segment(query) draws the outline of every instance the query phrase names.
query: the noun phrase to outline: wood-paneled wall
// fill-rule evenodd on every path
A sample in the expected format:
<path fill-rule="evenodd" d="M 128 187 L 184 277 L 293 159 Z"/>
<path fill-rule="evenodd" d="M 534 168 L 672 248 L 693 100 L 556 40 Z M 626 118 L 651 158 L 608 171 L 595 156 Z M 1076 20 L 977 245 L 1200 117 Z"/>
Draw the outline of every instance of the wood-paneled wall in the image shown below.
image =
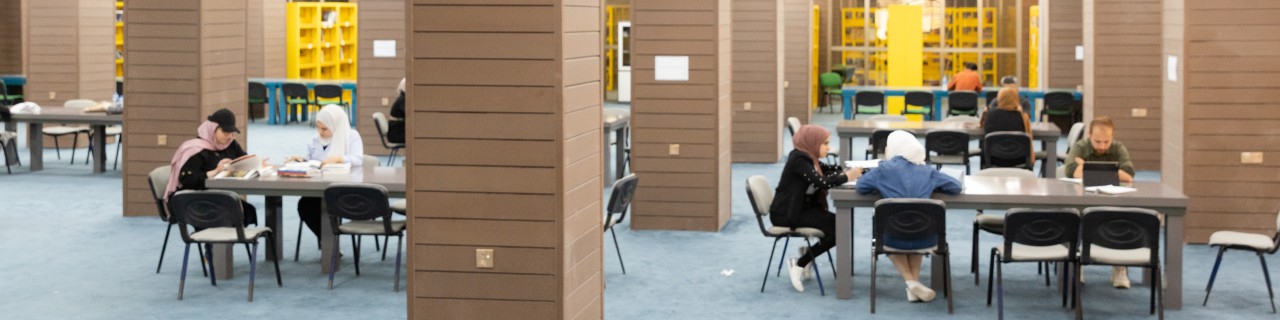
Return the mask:
<path fill-rule="evenodd" d="M 1083 46 L 1083 7 L 1082 2 L 1075 0 L 1053 0 L 1041 5 L 1049 11 L 1041 13 L 1047 15 L 1047 45 L 1045 73 L 1046 78 L 1044 82 L 1048 88 L 1065 88 L 1074 89 L 1078 86 L 1083 85 L 1083 61 L 1076 59 L 1076 46 Z"/>
<path fill-rule="evenodd" d="M 784 65 L 784 120 L 789 117 L 797 117 L 801 122 L 806 124 L 810 122 L 812 97 L 814 93 L 812 88 L 813 76 L 813 0 L 784 0 L 784 40 L 785 44 Z"/>
<path fill-rule="evenodd" d="M 248 76 L 252 78 L 280 78 L 285 77 L 286 71 L 284 51 L 285 31 L 285 0 L 249 0 L 248 21 Z"/>
<path fill-rule="evenodd" d="M 74 99 L 110 100 L 114 91 L 115 70 L 114 65 L 114 2 L 98 0 L 43 0 L 29 2 L 29 21 L 26 31 L 28 35 L 27 47 L 29 56 L 25 62 L 28 82 L 24 90 L 26 100 L 45 106 L 61 106 L 64 101 Z"/>
<path fill-rule="evenodd" d="M 732 120 L 733 162 L 776 163 L 782 155 L 783 91 L 784 65 L 784 25 L 782 0 L 740 0 L 734 2 L 732 30 L 733 47 L 732 73 Z"/>
<path fill-rule="evenodd" d="M 731 36 L 730 0 L 687 0 L 683 1 L 638 1 L 633 4 L 633 46 L 632 157 L 633 171 L 639 176 L 639 185 L 633 207 L 631 228 L 718 231 L 731 216 L 730 195 L 730 146 Z M 689 81 L 655 81 L 655 56 L 687 56 L 689 60 Z"/>
<path fill-rule="evenodd" d="M 1083 7 L 1084 17 L 1084 38 L 1086 57 L 1084 64 L 1084 113 L 1086 122 L 1097 116 L 1109 116 L 1116 124 L 1115 140 L 1123 143 L 1129 151 L 1138 170 L 1159 170 L 1161 149 L 1161 47 L 1161 0 L 1086 0 Z M 1132 117 L 1133 109 L 1146 109 L 1146 117 Z"/>
<path fill-rule="evenodd" d="M 23 74 L 23 39 L 22 32 L 23 28 L 22 11 L 21 1 L 8 0 L 10 1 L 0 1 L 0 74 Z"/>
<path fill-rule="evenodd" d="M 389 151 L 382 144 L 372 119 L 372 113 L 381 112 L 389 116 L 390 106 L 398 97 L 397 87 L 401 79 L 405 77 L 405 59 L 406 53 L 404 0 L 361 0 L 359 4 L 361 21 L 358 32 L 360 36 L 359 42 L 358 67 L 359 80 L 357 85 L 360 92 L 357 128 L 363 138 L 365 154 L 387 155 Z M 373 57 L 373 43 L 377 40 L 394 40 L 396 44 L 396 57 Z"/>
<path fill-rule="evenodd" d="M 247 0 L 128 0 L 125 25 L 126 31 L 125 50 L 130 59 L 125 60 L 125 95 L 129 97 L 124 119 L 125 139 L 122 161 L 124 180 L 124 216 L 148 216 L 156 214 L 146 175 L 156 167 L 168 165 L 177 147 L 184 141 L 195 137 L 197 127 L 208 115 L 221 108 L 226 108 L 237 114 L 237 124 L 241 131 L 238 141 L 246 146 L 249 132 L 246 122 Z"/>
<path fill-rule="evenodd" d="M 507 0 L 418 0 L 407 3 L 406 40 L 409 87 L 407 95 L 410 146 L 407 151 L 409 223 L 408 275 L 409 317 L 416 319 L 595 319 L 603 317 L 601 140 L 602 132 L 603 7 L 599 1 L 577 0 L 514 2 Z M 475 268 L 478 248 L 494 248 L 494 269 Z M 503 155 L 488 153 L 500 149 Z"/>
<path fill-rule="evenodd" d="M 1179 144 L 1166 143 L 1163 179 L 1181 188 L 1191 199 L 1186 226 L 1187 241 L 1203 243 L 1213 231 L 1236 230 L 1270 235 L 1275 231 L 1276 213 L 1280 206 L 1280 197 L 1274 192 L 1280 185 L 1280 157 L 1274 154 L 1280 150 L 1280 112 L 1275 103 L 1280 97 L 1280 24 L 1274 17 L 1280 12 L 1280 2 L 1240 0 L 1202 1 L 1164 0 L 1164 62 L 1170 54 L 1178 57 L 1178 81 L 1163 80 L 1167 109 L 1181 108 L 1177 114 L 1166 114 L 1164 132 L 1171 140 L 1180 139 Z M 1241 164 L 1241 152 L 1265 152 L 1261 164 Z"/>

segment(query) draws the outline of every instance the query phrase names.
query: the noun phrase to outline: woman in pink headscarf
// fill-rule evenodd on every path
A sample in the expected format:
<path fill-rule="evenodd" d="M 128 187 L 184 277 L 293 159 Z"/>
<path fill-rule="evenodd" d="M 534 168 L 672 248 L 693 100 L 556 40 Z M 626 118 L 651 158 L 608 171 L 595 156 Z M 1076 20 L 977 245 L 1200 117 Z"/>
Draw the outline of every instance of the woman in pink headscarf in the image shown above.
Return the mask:
<path fill-rule="evenodd" d="M 827 154 L 830 149 L 828 142 L 831 134 L 827 129 L 813 125 L 804 125 L 793 135 L 793 144 L 795 148 L 789 155 L 775 192 L 775 196 L 770 208 L 770 219 L 774 226 L 815 228 L 824 231 L 824 237 L 816 244 L 809 248 L 801 247 L 802 257 L 788 261 L 792 283 L 796 290 L 804 292 L 803 281 L 811 277 L 811 264 L 814 258 L 834 247 L 836 238 L 835 215 L 827 208 L 827 190 L 858 178 L 861 172 L 860 168 L 844 171 L 839 166 L 823 164 L 818 160 Z"/>
<path fill-rule="evenodd" d="M 175 191 L 187 190 L 204 190 L 206 181 L 226 169 L 227 165 L 235 159 L 247 154 L 235 139 L 239 131 L 235 126 L 235 115 L 227 109 L 220 109 L 208 117 L 197 129 L 197 138 L 184 141 L 171 160 L 171 178 L 167 184 L 164 198 L 166 202 Z M 256 225 L 256 208 L 247 202 L 241 201 L 244 214 L 244 225 Z"/>

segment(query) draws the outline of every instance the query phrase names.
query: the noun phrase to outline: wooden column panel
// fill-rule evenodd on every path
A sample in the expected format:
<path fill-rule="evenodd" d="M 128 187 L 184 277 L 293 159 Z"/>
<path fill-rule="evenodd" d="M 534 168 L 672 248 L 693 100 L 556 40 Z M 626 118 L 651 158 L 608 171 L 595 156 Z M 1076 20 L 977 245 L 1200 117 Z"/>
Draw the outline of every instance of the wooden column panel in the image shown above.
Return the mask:
<path fill-rule="evenodd" d="M 740 0 L 733 3 L 732 37 L 733 41 L 732 80 L 732 138 L 733 162 L 776 163 L 782 155 L 783 89 L 784 68 L 783 15 L 783 0 Z"/>
<path fill-rule="evenodd" d="M 632 157 L 633 171 L 641 178 L 634 203 L 631 228 L 717 231 L 728 221 L 730 214 L 730 161 L 731 21 L 730 0 L 691 0 L 687 1 L 637 1 L 633 3 L 633 46 Z M 689 62 L 689 81 L 657 81 L 655 77 L 655 60 L 656 56 L 686 56 Z"/>
<path fill-rule="evenodd" d="M 9 0 L 7 1 L 0 1 L 0 74 L 23 74 L 23 20 L 22 18 L 23 14 L 22 5 L 24 1 Z"/>
<path fill-rule="evenodd" d="M 1083 61 L 1076 59 L 1076 46 L 1083 46 L 1083 2 L 1071 0 L 1053 0 L 1041 4 L 1042 9 L 1047 7 L 1047 11 L 1042 11 L 1041 15 L 1047 15 L 1047 40 L 1046 65 L 1041 69 L 1046 71 L 1044 77 L 1047 88 L 1068 88 L 1073 89 L 1083 84 Z"/>
<path fill-rule="evenodd" d="M 25 62 L 28 81 L 24 89 L 25 99 L 43 106 L 61 106 L 65 100 L 76 99 L 110 100 L 115 88 L 114 2 L 103 0 L 41 0 L 28 2 L 27 48 L 29 56 Z"/>
<path fill-rule="evenodd" d="M 1161 0 L 1086 0 L 1084 4 L 1084 40 L 1086 51 L 1084 75 L 1084 118 L 1086 123 L 1095 116 L 1109 116 L 1117 126 L 1115 140 L 1124 143 L 1129 151 L 1138 170 L 1159 170 L 1161 149 L 1161 93 Z M 1135 109 L 1145 109 L 1146 116 L 1133 116 Z"/>
<path fill-rule="evenodd" d="M 1280 205 L 1280 197 L 1273 191 L 1280 186 L 1280 143 L 1280 112 L 1275 103 L 1279 98 L 1280 60 L 1280 34 L 1274 32 L 1280 25 L 1273 15 L 1280 10 L 1280 3 L 1268 1 L 1229 0 L 1221 1 L 1164 0 L 1162 71 L 1165 113 L 1162 124 L 1164 138 L 1162 180 L 1182 190 L 1191 200 L 1186 221 L 1187 242 L 1204 243 L 1213 231 L 1231 230 L 1270 235 L 1275 231 L 1276 213 Z M 1243 163 L 1243 152 L 1262 152 L 1262 163 Z M 1177 57 L 1176 80 L 1170 80 L 1168 75 L 1170 56 Z"/>
<path fill-rule="evenodd" d="M 409 319 L 603 319 L 602 184 L 601 180 L 603 35 L 604 13 L 601 1 L 417 0 L 405 2 L 407 97 L 408 147 L 406 157 L 409 217 L 408 276 Z M 493 249 L 493 268 L 477 268 L 477 249 Z M 385 93 L 361 92 L 376 97 Z"/>
<path fill-rule="evenodd" d="M 814 93 L 812 89 L 813 75 L 813 38 L 813 0 L 784 0 L 784 62 L 784 113 L 783 118 L 795 117 L 805 124 L 810 123 L 812 98 Z"/>
<path fill-rule="evenodd" d="M 168 165 L 176 149 L 182 142 L 195 136 L 197 128 L 208 115 L 221 108 L 226 108 L 237 114 L 237 126 L 242 131 L 237 140 L 247 147 L 249 129 L 246 125 L 247 79 L 247 0 L 128 0 L 125 18 L 126 37 L 125 52 L 130 58 L 125 61 L 125 95 L 129 97 L 124 116 L 125 142 L 121 162 L 124 178 L 124 216 L 149 216 L 157 214 L 146 175 L 156 167 Z"/>
<path fill-rule="evenodd" d="M 358 83 L 359 94 L 357 121 L 359 131 L 365 144 L 364 149 L 366 154 L 388 155 L 389 151 L 382 144 L 372 119 L 372 113 L 379 112 L 390 116 L 390 106 L 398 97 L 397 87 L 401 79 L 405 77 L 405 59 L 406 53 L 404 0 L 363 0 L 359 2 L 361 22 L 359 26 Z M 394 57 L 375 57 L 373 53 L 374 41 L 396 41 L 396 53 Z"/>

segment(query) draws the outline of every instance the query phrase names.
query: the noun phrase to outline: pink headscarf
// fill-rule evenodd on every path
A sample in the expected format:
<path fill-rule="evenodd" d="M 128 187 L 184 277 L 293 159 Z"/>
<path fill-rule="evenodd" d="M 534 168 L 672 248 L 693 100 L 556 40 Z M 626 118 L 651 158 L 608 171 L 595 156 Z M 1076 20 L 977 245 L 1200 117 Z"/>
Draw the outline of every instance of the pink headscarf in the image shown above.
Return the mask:
<path fill-rule="evenodd" d="M 205 120 L 199 127 L 197 131 L 197 138 L 188 140 L 184 142 L 180 146 L 175 153 L 170 163 L 171 167 L 170 178 L 167 184 L 164 199 L 167 201 L 172 193 L 180 186 L 178 176 L 183 165 L 193 156 L 204 150 L 219 151 L 224 150 L 230 146 L 234 139 L 230 140 L 225 144 L 217 144 L 216 131 L 218 124 L 214 122 Z"/>
<path fill-rule="evenodd" d="M 813 162 L 815 169 L 819 174 L 823 174 L 819 160 L 826 155 L 820 154 L 821 144 L 828 142 L 830 135 L 828 130 L 820 126 L 810 124 L 802 126 L 793 136 L 793 144 L 796 149 L 807 153 Z"/>

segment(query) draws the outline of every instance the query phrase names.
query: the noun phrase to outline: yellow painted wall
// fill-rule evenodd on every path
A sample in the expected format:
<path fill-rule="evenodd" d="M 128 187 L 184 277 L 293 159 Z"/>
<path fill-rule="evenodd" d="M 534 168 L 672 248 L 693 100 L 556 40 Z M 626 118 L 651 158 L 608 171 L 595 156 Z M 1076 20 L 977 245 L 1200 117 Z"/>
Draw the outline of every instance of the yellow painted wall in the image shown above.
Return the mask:
<path fill-rule="evenodd" d="M 921 30 L 923 16 L 922 7 L 915 5 L 890 5 L 889 9 L 888 48 L 888 70 L 889 74 L 888 85 L 892 87 L 913 87 L 922 85 L 923 63 L 923 34 Z M 886 114 L 901 114 L 904 102 L 902 97 L 889 97 L 887 101 L 887 107 Z M 919 120 L 920 116 L 912 115 L 913 120 Z"/>

